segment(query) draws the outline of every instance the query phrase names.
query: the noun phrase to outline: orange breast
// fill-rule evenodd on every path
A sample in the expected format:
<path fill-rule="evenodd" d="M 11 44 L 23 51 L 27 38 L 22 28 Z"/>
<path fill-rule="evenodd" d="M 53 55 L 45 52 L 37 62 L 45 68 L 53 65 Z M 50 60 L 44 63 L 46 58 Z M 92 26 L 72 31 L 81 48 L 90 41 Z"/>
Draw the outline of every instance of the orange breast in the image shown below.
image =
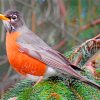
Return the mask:
<path fill-rule="evenodd" d="M 11 34 L 7 33 L 6 38 L 6 45 L 7 55 L 10 63 L 15 70 L 19 73 L 24 75 L 29 74 L 37 76 L 43 76 L 45 74 L 46 70 L 46 65 L 40 61 L 27 55 L 26 53 L 23 53 L 19 51 L 19 47 L 16 43 L 16 39 L 18 38 L 19 34 L 18 32 L 13 32 L 15 33 L 9 33 Z"/>

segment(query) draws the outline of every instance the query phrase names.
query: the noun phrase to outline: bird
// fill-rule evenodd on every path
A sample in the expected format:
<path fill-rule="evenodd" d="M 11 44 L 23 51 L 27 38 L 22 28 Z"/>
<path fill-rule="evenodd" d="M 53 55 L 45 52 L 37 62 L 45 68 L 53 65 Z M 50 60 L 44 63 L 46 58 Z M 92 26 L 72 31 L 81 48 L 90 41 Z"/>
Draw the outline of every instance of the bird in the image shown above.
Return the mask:
<path fill-rule="evenodd" d="M 0 14 L 0 18 L 3 22 L 6 32 L 6 50 L 8 59 L 14 70 L 25 77 L 30 79 L 34 81 L 37 84 L 43 80 L 47 79 L 52 76 L 58 76 L 67 77 L 71 78 L 72 77 L 85 83 L 94 87 L 98 89 L 100 89 L 100 85 L 93 81 L 80 74 L 78 71 L 82 71 L 83 70 L 74 65 L 61 53 L 56 50 L 53 49 L 42 40 L 42 39 L 29 29 L 25 23 L 23 16 L 21 12 L 16 10 L 10 10 L 10 9 L 6 11 L 5 10 L 4 14 Z"/>

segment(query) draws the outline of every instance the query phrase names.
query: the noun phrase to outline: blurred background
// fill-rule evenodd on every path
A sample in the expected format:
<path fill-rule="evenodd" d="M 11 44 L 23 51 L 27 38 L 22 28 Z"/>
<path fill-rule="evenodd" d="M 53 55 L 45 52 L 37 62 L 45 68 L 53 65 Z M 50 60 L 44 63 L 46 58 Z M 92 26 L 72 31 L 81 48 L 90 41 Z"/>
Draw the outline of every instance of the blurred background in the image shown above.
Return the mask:
<path fill-rule="evenodd" d="M 91 38 L 99 34 L 100 34 L 100 0 L 0 0 L 0 13 L 2 13 L 7 10 L 10 9 L 16 9 L 23 13 L 24 18 L 27 26 L 34 32 L 38 35 L 49 45 L 53 48 L 63 53 L 72 49 L 75 48 L 86 40 Z M 5 41 L 5 30 L 1 20 L 0 23 L 0 93 L 3 93 L 4 90 L 8 89 L 9 85 L 14 84 L 15 82 L 19 80 L 19 75 L 11 69 L 6 56 Z"/>

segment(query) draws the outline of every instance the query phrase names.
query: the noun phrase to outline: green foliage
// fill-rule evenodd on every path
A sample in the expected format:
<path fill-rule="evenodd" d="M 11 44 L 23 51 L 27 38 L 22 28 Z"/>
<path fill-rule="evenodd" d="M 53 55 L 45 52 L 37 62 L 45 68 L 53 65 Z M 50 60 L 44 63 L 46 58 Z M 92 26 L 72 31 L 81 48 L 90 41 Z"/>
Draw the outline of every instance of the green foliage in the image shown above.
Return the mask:
<path fill-rule="evenodd" d="M 20 83 L 16 84 L 17 85 L 5 94 L 3 99 L 6 100 L 12 97 L 18 97 L 18 100 L 66 100 L 64 99 L 69 100 L 76 100 L 76 97 L 72 91 L 60 80 L 52 81 L 50 80 L 44 81 L 39 84 L 35 86 L 32 86 L 32 81 L 26 80 L 21 81 Z"/>
<path fill-rule="evenodd" d="M 65 83 L 60 80 L 53 81 L 51 80 L 44 81 L 35 86 L 32 85 L 32 81 L 26 80 L 24 80 L 22 81 L 21 82 L 16 84 L 16 86 L 6 93 L 5 94 L 3 100 L 8 100 L 9 98 L 16 97 L 19 99 L 17 100 L 99 100 L 100 98 L 100 91 L 89 86 L 79 81 L 75 81 L 75 79 L 73 83 L 71 86 L 72 87 L 70 87 L 66 85 L 67 83 L 68 85 L 67 81 L 66 84 Z"/>
<path fill-rule="evenodd" d="M 11 89 L 5 94 L 4 99 L 7 100 L 8 98 L 20 95 L 20 94 L 24 89 L 25 88 L 29 87 L 29 89 L 31 85 L 31 81 L 29 80 L 25 80 L 23 81 L 19 82 L 21 83 L 17 83 L 17 85 L 13 88 Z"/>
<path fill-rule="evenodd" d="M 97 67 L 96 72 L 99 72 L 100 74 L 100 68 L 98 68 Z"/>
<path fill-rule="evenodd" d="M 97 90 L 93 88 L 90 88 L 92 87 L 78 81 L 76 83 L 75 81 L 72 87 L 74 91 L 74 94 L 75 92 L 77 96 L 77 93 L 80 97 L 81 98 L 83 99 L 81 100 L 99 100 L 100 98 L 100 91 Z"/>

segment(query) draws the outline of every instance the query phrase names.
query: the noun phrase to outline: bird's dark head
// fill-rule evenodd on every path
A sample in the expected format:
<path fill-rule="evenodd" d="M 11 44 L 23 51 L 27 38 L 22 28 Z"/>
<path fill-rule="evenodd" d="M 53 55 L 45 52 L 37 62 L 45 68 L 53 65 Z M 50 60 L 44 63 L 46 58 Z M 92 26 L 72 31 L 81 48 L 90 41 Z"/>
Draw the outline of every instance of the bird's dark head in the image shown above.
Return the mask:
<path fill-rule="evenodd" d="M 0 14 L 0 19 L 3 20 L 4 25 L 7 31 L 12 32 L 12 31 L 16 31 L 16 29 L 17 29 L 24 25 L 23 16 L 22 15 L 19 11 L 13 10 L 9 10 L 5 12 L 4 15 Z"/>

